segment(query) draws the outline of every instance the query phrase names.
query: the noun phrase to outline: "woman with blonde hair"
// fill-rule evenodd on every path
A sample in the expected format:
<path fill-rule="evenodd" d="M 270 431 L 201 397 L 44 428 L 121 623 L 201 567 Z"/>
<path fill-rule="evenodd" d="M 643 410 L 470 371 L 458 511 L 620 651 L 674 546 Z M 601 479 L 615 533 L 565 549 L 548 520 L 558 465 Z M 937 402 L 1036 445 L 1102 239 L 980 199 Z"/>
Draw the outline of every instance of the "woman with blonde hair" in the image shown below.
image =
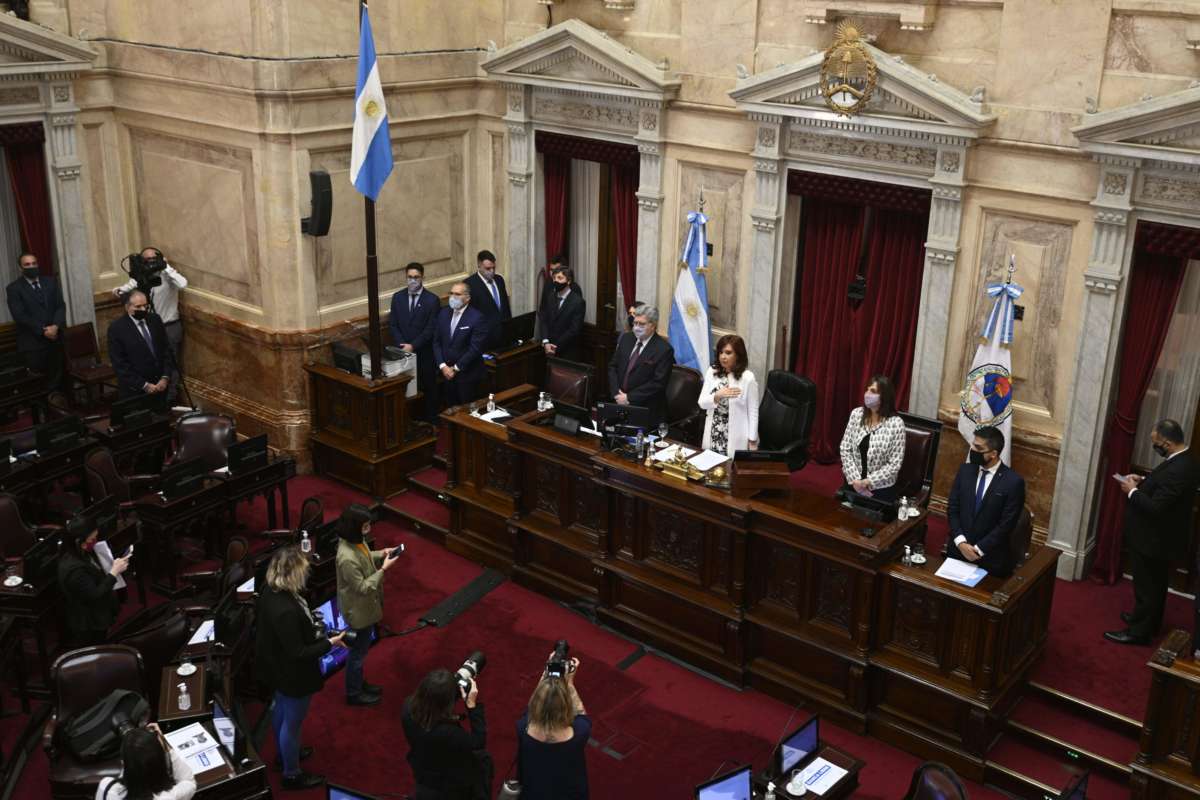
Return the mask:
<path fill-rule="evenodd" d="M 256 662 L 259 679 L 273 690 L 272 722 L 283 770 L 283 789 L 302 789 L 317 786 L 324 782 L 324 777 L 303 772 L 298 761 L 311 754 L 311 748 L 301 748 L 300 729 L 312 696 L 324 684 L 319 665 L 320 657 L 336 646 L 342 646 L 343 634 L 327 637 L 319 632 L 307 603 L 302 595 L 311 569 L 309 560 L 297 546 L 281 548 L 272 557 L 266 572 L 266 583 L 257 602 L 256 619 Z"/>
<path fill-rule="evenodd" d="M 585 755 L 592 725 L 573 682 L 579 665 L 578 659 L 572 658 L 563 677 L 545 673 L 531 696 L 527 712 L 517 723 L 518 743 L 518 778 L 521 784 L 521 800 L 585 800 L 589 797 Z"/>

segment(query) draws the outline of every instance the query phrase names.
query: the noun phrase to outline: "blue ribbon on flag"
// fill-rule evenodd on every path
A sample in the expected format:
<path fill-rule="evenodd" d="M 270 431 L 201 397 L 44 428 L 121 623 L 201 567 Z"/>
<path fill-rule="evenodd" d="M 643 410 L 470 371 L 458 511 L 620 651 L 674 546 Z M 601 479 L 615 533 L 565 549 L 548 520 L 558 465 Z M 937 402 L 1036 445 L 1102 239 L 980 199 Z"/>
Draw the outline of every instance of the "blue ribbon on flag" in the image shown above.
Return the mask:
<path fill-rule="evenodd" d="M 686 218 L 690 226 L 689 232 L 680 258 L 681 262 L 690 264 L 689 255 L 694 245 L 698 248 L 697 258 L 694 265 L 699 269 L 707 268 L 707 248 L 705 226 L 708 221 L 708 217 L 702 213 L 693 211 L 688 213 Z"/>
<path fill-rule="evenodd" d="M 996 326 L 1000 325 L 1000 341 L 1004 344 L 1011 344 L 1013 336 L 1015 308 L 1014 303 L 1025 290 L 1016 283 L 989 283 L 986 294 L 994 299 L 994 303 L 980 336 L 990 341 L 996 330 Z"/>

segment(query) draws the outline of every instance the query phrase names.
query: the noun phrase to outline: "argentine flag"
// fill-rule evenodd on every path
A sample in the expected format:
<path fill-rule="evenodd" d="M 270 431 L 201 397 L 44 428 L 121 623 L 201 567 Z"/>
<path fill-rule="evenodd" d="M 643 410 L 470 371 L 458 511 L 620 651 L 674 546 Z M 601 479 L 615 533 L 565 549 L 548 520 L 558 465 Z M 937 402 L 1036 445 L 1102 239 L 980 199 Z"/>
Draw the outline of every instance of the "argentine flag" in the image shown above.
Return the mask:
<path fill-rule="evenodd" d="M 364 2 L 362 9 L 359 54 L 350 171 L 350 180 L 359 192 L 374 201 L 393 168 L 387 112 L 376 60 L 376 55 L 367 7 Z"/>
<path fill-rule="evenodd" d="M 707 268 L 707 247 L 705 229 L 708 218 L 701 212 L 688 212 L 687 219 L 690 225 L 688 236 L 683 249 L 677 284 L 674 294 L 669 329 L 669 340 L 675 352 L 675 363 L 691 367 L 703 373 L 710 364 L 712 356 L 706 280 L 701 269 Z"/>

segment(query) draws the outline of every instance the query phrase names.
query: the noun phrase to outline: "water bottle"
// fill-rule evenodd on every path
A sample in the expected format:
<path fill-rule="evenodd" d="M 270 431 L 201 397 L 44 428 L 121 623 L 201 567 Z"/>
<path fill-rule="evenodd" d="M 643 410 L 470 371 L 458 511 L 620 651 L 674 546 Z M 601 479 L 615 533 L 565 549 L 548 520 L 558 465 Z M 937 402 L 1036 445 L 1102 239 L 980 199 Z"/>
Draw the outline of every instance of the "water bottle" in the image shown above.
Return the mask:
<path fill-rule="evenodd" d="M 910 515 L 910 511 L 907 497 L 903 496 L 900 502 L 898 513 L 898 518 L 900 521 L 904 521 L 908 519 Z"/>
<path fill-rule="evenodd" d="M 306 554 L 311 553 L 312 545 L 307 531 L 302 531 L 300 546 L 301 551 Z"/>
<path fill-rule="evenodd" d="M 643 431 L 639 428 L 637 432 L 635 443 L 636 455 L 638 460 L 641 460 L 644 454 L 644 436 Z"/>
<path fill-rule="evenodd" d="M 190 695 L 188 691 L 186 683 L 179 683 L 178 688 L 179 692 L 177 704 L 180 711 L 186 711 L 190 709 L 192 704 Z"/>
<path fill-rule="evenodd" d="M 489 392 L 486 410 L 490 413 L 496 411 L 495 395 Z"/>
<path fill-rule="evenodd" d="M 912 549 L 910 545 L 904 545 L 904 554 L 902 560 L 902 564 L 906 566 L 911 566 Z"/>

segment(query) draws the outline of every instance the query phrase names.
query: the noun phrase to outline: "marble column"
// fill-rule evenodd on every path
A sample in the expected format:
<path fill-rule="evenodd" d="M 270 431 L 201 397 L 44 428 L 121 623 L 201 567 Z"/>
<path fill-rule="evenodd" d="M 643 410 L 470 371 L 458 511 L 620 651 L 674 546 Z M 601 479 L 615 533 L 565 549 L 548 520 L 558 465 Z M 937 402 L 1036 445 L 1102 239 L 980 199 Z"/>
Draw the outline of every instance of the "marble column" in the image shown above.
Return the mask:
<path fill-rule="evenodd" d="M 95 323 L 94 297 L 87 234 L 82 206 L 81 165 L 77 150 L 76 106 L 70 77 L 65 75 L 42 87 L 46 97 L 45 125 L 51 187 L 52 214 L 55 221 L 59 276 L 62 283 L 68 324 Z"/>
<path fill-rule="evenodd" d="M 777 116 L 752 114 L 750 118 L 758 123 L 754 155 L 755 201 L 750 213 L 752 227 L 751 276 L 747 307 L 751 312 L 741 316 L 738 327 L 743 331 L 751 369 L 765 387 L 766 375 L 773 361 L 774 332 L 782 322 L 778 315 L 791 305 L 777 300 L 780 277 L 779 254 L 781 247 L 779 233 L 786 192 L 785 167 L 780 155 L 780 146 L 783 139 L 782 118 Z"/>
<path fill-rule="evenodd" d="M 959 246 L 966 153 L 965 147 L 957 144 L 940 146 L 934 176 L 930 179 L 932 195 L 925 251 L 925 259 L 909 399 L 910 412 L 937 419 L 942 384 L 948 328 L 948 317 Z"/>
<path fill-rule="evenodd" d="M 640 110 L 636 140 L 640 158 L 637 196 L 639 209 L 635 297 L 650 305 L 658 306 L 665 320 L 669 310 L 663 308 L 659 300 L 660 259 L 662 230 L 662 204 L 664 197 L 662 190 L 664 120 L 662 103 L 645 104 Z"/>
<path fill-rule="evenodd" d="M 1084 278 L 1086 290 L 1067 417 L 1059 458 L 1047 543 L 1063 551 L 1058 563 L 1058 577 L 1078 580 L 1085 576 L 1095 544 L 1092 507 L 1098 498 L 1097 475 L 1115 363 L 1115 345 L 1119 338 L 1121 288 L 1130 264 L 1129 232 L 1130 199 L 1140 163 L 1136 160 L 1101 156 L 1097 195 L 1092 204 L 1095 209 L 1092 248 Z"/>
<path fill-rule="evenodd" d="M 518 315 L 534 309 L 533 295 L 536 277 L 535 248 L 532 220 L 534 193 L 533 179 L 535 159 L 533 126 L 529 116 L 530 100 L 530 88 L 520 85 L 508 85 L 508 111 L 505 116 L 508 135 L 508 157 L 507 171 L 509 180 L 508 205 L 508 251 L 507 262 L 510 266 L 507 276 L 513 313 Z"/>

